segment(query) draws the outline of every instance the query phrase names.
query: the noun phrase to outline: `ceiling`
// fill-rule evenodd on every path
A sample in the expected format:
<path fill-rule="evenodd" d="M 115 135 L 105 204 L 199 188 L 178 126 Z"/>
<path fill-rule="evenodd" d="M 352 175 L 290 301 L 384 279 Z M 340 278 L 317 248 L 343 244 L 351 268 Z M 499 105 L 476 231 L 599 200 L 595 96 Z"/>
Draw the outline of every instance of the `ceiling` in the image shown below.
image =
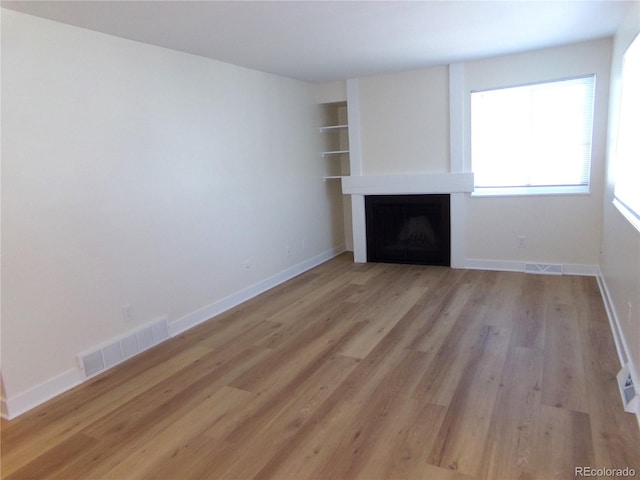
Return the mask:
<path fill-rule="evenodd" d="M 321 82 L 408 70 L 536 49 L 605 37 L 613 34 L 623 19 L 631 1 L 598 0 L 526 1 L 274 1 L 1 1 L 4 7 L 109 34 L 211 58 L 267 72 L 311 82 Z"/>

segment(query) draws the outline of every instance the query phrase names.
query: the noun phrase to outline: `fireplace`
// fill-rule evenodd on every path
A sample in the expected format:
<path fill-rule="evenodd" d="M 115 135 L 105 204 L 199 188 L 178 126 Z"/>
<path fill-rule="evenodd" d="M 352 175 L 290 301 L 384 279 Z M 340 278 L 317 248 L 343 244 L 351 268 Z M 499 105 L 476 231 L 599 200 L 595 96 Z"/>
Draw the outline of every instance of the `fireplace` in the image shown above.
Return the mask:
<path fill-rule="evenodd" d="M 366 239 L 367 261 L 372 262 L 399 263 L 451 266 L 450 201 L 450 194 L 426 194 L 424 195 L 365 195 Z"/>

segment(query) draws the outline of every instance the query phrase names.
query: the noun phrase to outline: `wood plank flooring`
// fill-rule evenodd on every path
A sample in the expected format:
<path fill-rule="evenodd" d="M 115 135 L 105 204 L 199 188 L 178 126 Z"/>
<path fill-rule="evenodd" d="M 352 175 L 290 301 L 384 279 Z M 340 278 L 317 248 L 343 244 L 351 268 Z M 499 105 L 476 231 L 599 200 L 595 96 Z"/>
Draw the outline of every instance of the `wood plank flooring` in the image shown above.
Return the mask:
<path fill-rule="evenodd" d="M 11 422 L 2 421 L 2 479 L 26 479 L 428 479 L 574 479 L 574 467 L 633 468 L 640 477 L 640 430 L 634 416 L 623 412 L 615 379 L 619 364 L 598 288 L 594 278 L 459 270 L 437 267 L 354 263 L 346 253 L 262 295 L 127 362 Z"/>

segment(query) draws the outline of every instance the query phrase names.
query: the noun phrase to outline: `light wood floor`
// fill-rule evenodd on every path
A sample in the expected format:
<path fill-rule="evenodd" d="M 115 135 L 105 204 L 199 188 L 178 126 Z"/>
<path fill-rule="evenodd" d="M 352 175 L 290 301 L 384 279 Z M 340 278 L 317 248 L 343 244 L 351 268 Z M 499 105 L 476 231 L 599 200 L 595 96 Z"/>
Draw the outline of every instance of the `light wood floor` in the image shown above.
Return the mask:
<path fill-rule="evenodd" d="M 634 416 L 623 412 L 615 378 L 619 365 L 596 282 L 594 278 L 457 270 L 439 267 L 373 264 L 355 265 L 347 253 L 152 350 L 9 423 L 2 422 L 2 457 L 3 479 L 181 479 L 352 479 L 572 479 L 575 466 L 599 468 L 634 468 L 640 477 L 640 430 Z"/>

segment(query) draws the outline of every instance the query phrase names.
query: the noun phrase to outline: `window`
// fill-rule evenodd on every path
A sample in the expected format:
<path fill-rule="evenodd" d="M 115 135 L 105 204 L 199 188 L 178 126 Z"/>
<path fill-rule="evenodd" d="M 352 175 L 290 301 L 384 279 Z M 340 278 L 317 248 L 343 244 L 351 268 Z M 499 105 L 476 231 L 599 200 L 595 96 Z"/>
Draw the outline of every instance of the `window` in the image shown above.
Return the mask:
<path fill-rule="evenodd" d="M 471 93 L 471 155 L 476 187 L 474 195 L 514 195 L 588 193 L 589 189 L 595 75 L 577 78 L 475 92 Z"/>
<path fill-rule="evenodd" d="M 617 134 L 617 141 L 614 162 L 614 177 L 615 181 L 614 202 L 616 206 L 634 226 L 640 230 L 640 72 L 640 35 L 635 38 L 623 56 L 622 86 Z"/>

